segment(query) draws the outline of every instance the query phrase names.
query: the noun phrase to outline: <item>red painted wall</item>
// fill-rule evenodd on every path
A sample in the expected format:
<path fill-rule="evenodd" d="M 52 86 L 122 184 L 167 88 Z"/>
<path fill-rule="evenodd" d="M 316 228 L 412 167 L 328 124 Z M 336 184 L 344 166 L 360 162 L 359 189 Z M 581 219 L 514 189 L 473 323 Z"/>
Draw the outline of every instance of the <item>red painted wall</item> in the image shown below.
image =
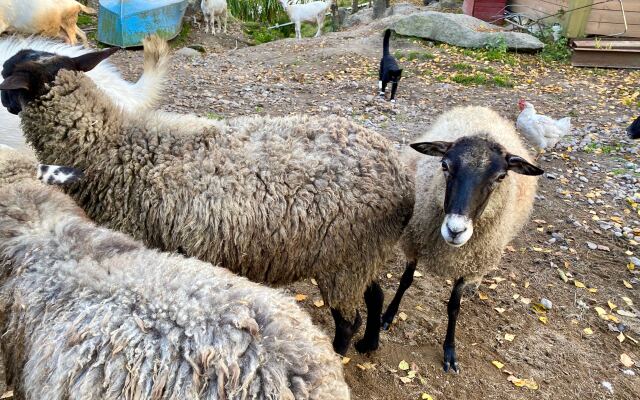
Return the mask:
<path fill-rule="evenodd" d="M 463 6 L 462 8 L 464 13 L 485 21 L 491 22 L 495 20 L 503 14 L 503 10 L 506 5 L 507 0 L 464 0 Z M 493 23 L 502 24 L 502 19 Z"/>

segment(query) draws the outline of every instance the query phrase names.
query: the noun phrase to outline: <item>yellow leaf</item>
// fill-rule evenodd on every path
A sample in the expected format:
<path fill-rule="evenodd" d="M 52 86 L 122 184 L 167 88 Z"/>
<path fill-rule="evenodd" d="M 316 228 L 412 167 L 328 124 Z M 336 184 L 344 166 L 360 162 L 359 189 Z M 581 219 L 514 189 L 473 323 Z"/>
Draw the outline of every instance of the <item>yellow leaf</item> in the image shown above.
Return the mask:
<path fill-rule="evenodd" d="M 424 275 L 418 271 L 416 271 L 414 270 L 413 276 L 416 277 L 421 277 Z"/>
<path fill-rule="evenodd" d="M 388 274 L 387 272 L 386 277 L 390 279 L 390 277 L 391 279 L 393 275 L 389 273 Z"/>
<path fill-rule="evenodd" d="M 558 268 L 557 270 L 561 278 L 565 283 L 568 282 L 568 279 L 565 273 L 565 272 Z"/>
<path fill-rule="evenodd" d="M 407 318 L 408 317 L 406 313 L 402 312 L 401 311 L 398 315 L 399 319 L 403 321 L 405 321 Z"/>
<path fill-rule="evenodd" d="M 409 370 L 409 363 L 404 360 L 403 360 L 399 362 L 398 368 L 403 371 Z"/>
<path fill-rule="evenodd" d="M 359 369 L 364 370 L 375 369 L 375 364 L 373 364 L 370 362 L 365 362 L 362 364 L 358 364 L 356 365 Z"/>
<path fill-rule="evenodd" d="M 345 365 L 349 363 L 351 359 L 352 358 L 347 357 L 343 357 L 342 360 L 342 364 Z"/>
<path fill-rule="evenodd" d="M 501 369 L 504 367 L 504 364 L 498 361 L 492 361 L 492 363 L 496 368 Z"/>
<path fill-rule="evenodd" d="M 610 309 L 613 310 L 618 307 L 610 301 L 607 302 L 607 303 Z"/>
<path fill-rule="evenodd" d="M 517 294 L 515 294 L 512 296 L 514 300 L 517 300 L 520 296 L 520 295 L 516 293 Z"/>
<path fill-rule="evenodd" d="M 606 311 L 603 308 L 599 307 L 595 307 L 594 309 L 598 314 L 598 315 L 602 317 L 604 315 L 606 315 Z"/>
<path fill-rule="evenodd" d="M 622 300 L 626 302 L 625 303 L 629 306 L 633 306 L 633 303 L 631 299 L 627 297 L 622 297 Z"/>
<path fill-rule="evenodd" d="M 525 387 L 532 390 L 536 390 L 540 387 L 539 386 L 532 378 L 528 379 L 519 379 L 512 375 L 511 375 L 506 379 L 511 382 L 516 386 L 519 387 Z"/>
<path fill-rule="evenodd" d="M 591 293 L 596 293 L 598 290 L 595 288 L 588 288 L 587 290 Z"/>
<path fill-rule="evenodd" d="M 502 314 L 505 310 L 504 308 L 503 308 L 498 307 L 494 308 L 498 313 Z"/>
<path fill-rule="evenodd" d="M 480 291 L 479 290 L 478 295 L 481 301 L 482 300 L 487 300 L 488 298 L 488 296 L 484 293 Z"/>
<path fill-rule="evenodd" d="M 623 281 L 624 286 L 630 289 L 634 288 L 633 287 L 628 281 L 624 280 Z"/>
<path fill-rule="evenodd" d="M 310 280 L 312 284 L 316 286 L 318 285 L 316 280 L 312 278 L 310 279 L 312 280 Z"/>
<path fill-rule="evenodd" d="M 416 371 L 412 370 L 409 370 L 407 373 L 407 377 L 411 379 L 415 378 L 416 374 Z"/>
<path fill-rule="evenodd" d="M 548 322 L 548 317 L 544 316 L 539 316 L 539 319 L 543 324 L 547 324 Z"/>
<path fill-rule="evenodd" d="M 314 305 L 319 308 L 323 306 L 324 306 L 324 301 L 321 299 L 319 300 L 314 301 Z"/>
<path fill-rule="evenodd" d="M 504 338 L 506 340 L 510 342 L 514 341 L 515 335 L 507 333 L 505 333 Z"/>
<path fill-rule="evenodd" d="M 488 288 L 491 290 L 495 290 L 497 288 L 497 284 L 493 283 L 495 284 L 491 284 Z"/>
<path fill-rule="evenodd" d="M 411 383 L 412 381 L 412 379 L 407 377 L 400 377 L 400 379 L 403 383 L 408 384 L 406 383 Z"/>
<path fill-rule="evenodd" d="M 296 294 L 295 296 L 295 300 L 301 302 L 299 301 L 304 301 L 309 296 L 302 294 Z"/>
<path fill-rule="evenodd" d="M 586 286 L 581 282 L 577 280 L 574 280 L 574 285 L 579 288 L 585 288 Z"/>
<path fill-rule="evenodd" d="M 617 338 L 621 344 L 625 339 L 625 337 L 624 333 L 621 332 L 617 337 Z"/>
<path fill-rule="evenodd" d="M 505 278 L 499 277 L 494 277 L 494 281 L 497 283 L 499 283 L 506 280 Z"/>
<path fill-rule="evenodd" d="M 623 365 L 628 368 L 632 367 L 635 363 L 626 353 L 622 353 L 620 357 L 620 360 Z"/>
<path fill-rule="evenodd" d="M 610 220 L 611 220 L 615 222 L 620 223 L 622 224 L 623 222 L 622 218 L 616 216 L 612 216 L 611 218 L 610 216 Z"/>
<path fill-rule="evenodd" d="M 523 303 L 527 305 L 530 304 L 531 300 L 530 298 L 521 297 L 520 300 Z"/>
<path fill-rule="evenodd" d="M 537 252 L 542 252 L 543 250 L 543 248 L 537 247 L 532 247 L 533 250 Z"/>
<path fill-rule="evenodd" d="M 592 329 L 588 327 L 583 329 L 583 333 L 586 335 L 592 335 L 593 333 Z"/>
<path fill-rule="evenodd" d="M 422 393 L 421 398 L 423 400 L 434 400 L 433 397 L 426 393 Z"/>
<path fill-rule="evenodd" d="M 627 267 L 629 271 L 633 271 L 635 270 L 635 266 L 634 264 L 630 262 L 630 263 L 627 264 Z"/>

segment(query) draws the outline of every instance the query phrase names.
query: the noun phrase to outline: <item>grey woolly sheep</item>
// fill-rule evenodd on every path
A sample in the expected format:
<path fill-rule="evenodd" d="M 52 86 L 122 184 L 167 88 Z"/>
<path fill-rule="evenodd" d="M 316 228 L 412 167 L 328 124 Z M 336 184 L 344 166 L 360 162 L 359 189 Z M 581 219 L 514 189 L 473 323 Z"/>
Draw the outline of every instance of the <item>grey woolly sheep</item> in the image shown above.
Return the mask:
<path fill-rule="evenodd" d="M 161 112 L 132 115 L 115 108 L 83 73 L 68 70 L 86 71 L 111 53 L 95 52 L 93 58 L 43 58 L 28 63 L 20 53 L 5 63 L 6 78 L 0 85 L 5 107 L 20 113 L 26 137 L 43 163 L 72 165 L 83 170 L 87 177 L 68 191 L 92 219 L 143 240 L 147 245 L 185 254 L 223 266 L 254 281 L 280 285 L 310 277 L 316 278 L 325 303 L 330 307 L 336 326 L 334 349 L 344 355 L 361 321 L 357 309 L 364 292 L 369 317 L 364 337 L 355 347 L 362 352 L 377 349 L 383 293 L 375 278 L 410 217 L 413 207 L 413 184 L 390 141 L 343 118 L 282 117 L 251 117 L 218 121 Z M 151 38 L 146 46 L 163 47 L 167 43 Z"/>
<path fill-rule="evenodd" d="M 383 327 L 388 328 L 398 310 L 402 296 L 411 284 L 418 259 L 424 261 L 426 268 L 436 274 L 457 279 L 448 304 L 449 321 L 444 347 L 444 369 L 458 371 L 455 349 L 455 328 L 463 288 L 469 284 L 477 284 L 484 275 L 498 264 L 503 250 L 527 221 L 533 206 L 538 181 L 533 176 L 544 172 L 529 162 L 530 156 L 518 136 L 512 124 L 490 109 L 483 107 L 461 107 L 449 111 L 440 116 L 431 128 L 411 146 L 415 151 L 434 157 L 422 157 L 412 150 L 407 155 L 407 164 L 415 176 L 415 206 L 413 215 L 401 239 L 401 244 L 407 259 L 406 268 L 397 293 L 383 316 Z"/>
<path fill-rule="evenodd" d="M 33 180 L 34 162 L 16 153 L 0 149 L 0 326 L 9 384 L 13 385 L 17 399 L 141 399 L 350 399 L 349 390 L 344 381 L 341 362 L 333 350 L 328 337 L 313 325 L 308 315 L 279 291 L 253 283 L 226 270 L 197 260 L 147 249 L 128 236 L 95 226 L 69 196 Z"/>

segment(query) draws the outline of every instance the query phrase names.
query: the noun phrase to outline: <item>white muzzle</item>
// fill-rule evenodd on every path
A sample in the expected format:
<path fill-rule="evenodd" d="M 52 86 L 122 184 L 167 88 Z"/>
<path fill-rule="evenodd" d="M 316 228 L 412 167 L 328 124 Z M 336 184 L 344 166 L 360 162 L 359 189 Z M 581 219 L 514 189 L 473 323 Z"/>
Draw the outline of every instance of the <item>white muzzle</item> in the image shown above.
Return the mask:
<path fill-rule="evenodd" d="M 459 247 L 465 244 L 471 237 L 473 233 L 473 221 L 467 216 L 455 214 L 447 214 L 444 219 L 441 229 L 441 235 L 448 244 L 455 247 Z"/>

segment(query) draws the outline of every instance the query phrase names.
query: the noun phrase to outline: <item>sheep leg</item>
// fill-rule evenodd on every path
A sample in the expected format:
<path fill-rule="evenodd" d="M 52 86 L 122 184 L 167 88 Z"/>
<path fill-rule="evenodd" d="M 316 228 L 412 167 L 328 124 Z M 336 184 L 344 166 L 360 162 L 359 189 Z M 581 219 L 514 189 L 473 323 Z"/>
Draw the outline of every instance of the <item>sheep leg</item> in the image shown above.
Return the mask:
<path fill-rule="evenodd" d="M 365 332 L 363 338 L 355 344 L 356 350 L 361 353 L 366 353 L 377 349 L 379 345 L 379 340 L 381 324 L 380 314 L 381 316 L 384 300 L 384 294 L 378 282 L 373 281 L 365 292 L 364 297 L 367 308 L 367 319 Z"/>
<path fill-rule="evenodd" d="M 296 21 L 295 24 L 295 30 L 297 40 L 302 38 L 301 33 L 301 23 L 300 21 Z"/>
<path fill-rule="evenodd" d="M 445 372 L 448 372 L 450 368 L 457 373 L 459 372 L 459 366 L 457 360 L 455 349 L 455 331 L 463 290 L 465 286 L 464 278 L 459 278 L 456 282 L 451 294 L 447 309 L 448 311 L 448 323 L 445 341 L 443 346 L 444 350 L 444 363 L 443 367 Z"/>
<path fill-rule="evenodd" d="M 400 280 L 398 289 L 394 297 L 381 319 L 382 329 L 388 330 L 394 318 L 397 313 L 403 296 L 405 292 L 411 285 L 413 281 L 413 278 L 417 263 L 417 260 L 410 260 L 406 262 L 405 270 Z"/>
<path fill-rule="evenodd" d="M 352 337 L 358 330 L 361 324 L 361 318 L 359 312 L 356 311 L 356 316 L 354 322 L 352 323 L 344 319 L 341 312 L 331 307 L 331 311 L 335 325 L 335 336 L 333 342 L 334 351 L 339 354 L 344 356 L 348 350 Z"/>
<path fill-rule="evenodd" d="M 322 12 L 317 18 L 317 24 L 318 28 L 315 37 L 320 37 L 324 22 L 324 18 L 325 18 L 324 12 Z"/>

